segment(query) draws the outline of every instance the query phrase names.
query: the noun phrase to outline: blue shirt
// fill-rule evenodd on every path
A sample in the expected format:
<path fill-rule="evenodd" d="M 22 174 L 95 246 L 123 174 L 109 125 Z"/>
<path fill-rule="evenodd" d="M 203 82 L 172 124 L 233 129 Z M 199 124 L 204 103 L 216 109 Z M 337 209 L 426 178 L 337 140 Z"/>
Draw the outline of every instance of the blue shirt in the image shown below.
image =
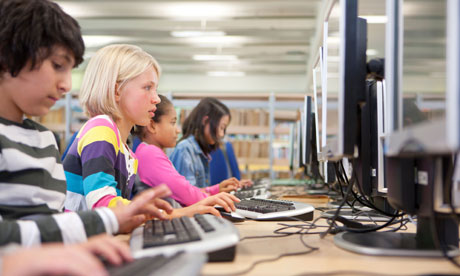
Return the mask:
<path fill-rule="evenodd" d="M 225 154 L 221 147 L 210 153 L 212 159 L 210 163 L 210 177 L 212 185 L 220 183 L 225 180 L 231 177 L 235 177 L 239 180 L 241 179 L 238 165 L 234 151 L 231 143 L 227 141 L 228 142 L 224 142 Z"/>
<path fill-rule="evenodd" d="M 172 153 L 169 158 L 178 172 L 182 175 L 193 185 L 200 188 L 211 186 L 210 177 L 210 172 L 209 167 L 210 157 L 204 154 L 194 136 L 189 136 L 189 137 L 179 143 L 178 143 L 176 147 Z"/>

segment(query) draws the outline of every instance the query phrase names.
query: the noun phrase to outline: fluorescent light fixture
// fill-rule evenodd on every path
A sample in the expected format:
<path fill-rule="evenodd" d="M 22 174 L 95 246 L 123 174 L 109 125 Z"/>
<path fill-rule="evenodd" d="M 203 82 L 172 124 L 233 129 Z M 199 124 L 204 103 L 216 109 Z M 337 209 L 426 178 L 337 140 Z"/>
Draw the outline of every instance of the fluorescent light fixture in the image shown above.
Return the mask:
<path fill-rule="evenodd" d="M 366 55 L 371 56 L 375 56 L 379 54 L 379 52 L 375 49 L 367 49 L 366 51 Z"/>
<path fill-rule="evenodd" d="M 201 61 L 234 61 L 238 60 L 238 57 L 235 55 L 194 55 L 193 58 L 194 60 Z"/>
<path fill-rule="evenodd" d="M 193 2 L 195 3 L 172 3 L 167 5 L 164 9 L 165 15 L 175 18 L 183 19 L 184 18 L 200 18 L 198 19 L 214 18 L 231 17 L 234 13 L 234 6 L 227 4 L 218 3 L 212 4 L 214 3 Z"/>
<path fill-rule="evenodd" d="M 127 40 L 129 38 L 119 36 L 101 35 L 83 35 L 83 37 L 84 43 L 86 48 L 97 47 L 103 46 L 109 44 L 120 42 Z"/>
<path fill-rule="evenodd" d="M 387 16 L 381 15 L 371 15 L 367 16 L 359 16 L 361 17 L 365 19 L 366 19 L 368 24 L 385 24 L 387 21 Z"/>
<path fill-rule="evenodd" d="M 245 72 L 239 71 L 210 71 L 206 74 L 209 76 L 218 77 L 241 77 L 246 75 Z"/>
<path fill-rule="evenodd" d="M 171 34 L 171 36 L 176 37 L 212 37 L 225 36 L 226 34 L 225 32 L 221 31 L 172 31 Z"/>
<path fill-rule="evenodd" d="M 249 41 L 249 38 L 244 36 L 204 36 L 200 37 L 193 37 L 185 38 L 187 42 L 198 44 L 209 44 L 228 45 L 237 45 L 245 43 Z"/>

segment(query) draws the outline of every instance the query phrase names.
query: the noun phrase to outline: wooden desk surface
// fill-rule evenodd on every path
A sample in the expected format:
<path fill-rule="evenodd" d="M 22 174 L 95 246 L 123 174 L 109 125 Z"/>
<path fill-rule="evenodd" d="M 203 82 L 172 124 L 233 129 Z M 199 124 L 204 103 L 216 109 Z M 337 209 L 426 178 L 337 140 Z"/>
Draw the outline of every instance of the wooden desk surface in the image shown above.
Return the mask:
<path fill-rule="evenodd" d="M 284 257 L 276 261 L 259 264 L 252 270 L 244 275 L 295 275 L 341 271 L 346 271 L 350 273 L 341 273 L 337 275 L 357 275 L 356 270 L 365 273 L 360 275 L 365 275 L 370 272 L 377 273 L 383 273 L 391 275 L 412 275 L 434 273 L 441 273 L 460 274 L 460 270 L 443 258 L 419 258 L 372 256 L 360 255 L 346 251 L 335 246 L 333 240 L 333 236 L 329 235 L 322 239 L 317 235 L 304 235 L 304 241 L 309 245 L 320 248 L 316 251 L 306 255 Z M 265 259 L 274 258 L 283 253 L 299 252 L 309 250 L 301 243 L 299 234 L 286 237 L 242 240 L 237 246 L 237 253 L 234 261 L 226 263 L 208 263 L 203 267 L 202 275 L 222 275 L 239 272 L 247 269 L 256 261 Z M 272 235 L 274 230 L 279 228 L 278 222 L 247 221 L 235 224 L 239 231 L 241 237 L 268 235 Z M 411 226 L 408 231 L 414 231 L 415 227 Z M 315 218 L 320 213 L 315 211 Z M 295 224 L 295 222 L 286 222 L 290 224 Z"/>

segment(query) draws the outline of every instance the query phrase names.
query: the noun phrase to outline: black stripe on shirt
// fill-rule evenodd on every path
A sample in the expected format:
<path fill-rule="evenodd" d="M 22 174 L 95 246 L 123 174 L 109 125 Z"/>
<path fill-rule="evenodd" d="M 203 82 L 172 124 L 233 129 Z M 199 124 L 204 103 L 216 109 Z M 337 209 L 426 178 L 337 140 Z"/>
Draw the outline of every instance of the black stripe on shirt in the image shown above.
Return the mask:
<path fill-rule="evenodd" d="M 42 243 L 49 242 L 62 242 L 63 240 L 61 230 L 58 225 L 54 218 L 51 216 L 41 216 L 33 220 L 36 222 L 36 223 L 40 232 L 41 241 Z"/>
<path fill-rule="evenodd" d="M 67 188 L 65 180 L 59 180 L 52 177 L 50 173 L 46 170 L 40 169 L 36 169 L 28 169 L 19 171 L 11 172 L 4 171 L 0 172 L 0 178 L 2 183 L 8 183 L 12 185 L 16 184 L 20 184 L 29 185 L 42 188 L 48 190 L 64 193 L 65 195 Z"/>
<path fill-rule="evenodd" d="M 97 213 L 98 212 L 92 211 L 83 211 L 81 212 L 77 212 L 77 213 L 80 217 L 83 223 L 86 233 L 87 237 L 107 232 L 106 231 L 103 221 Z"/>
<path fill-rule="evenodd" d="M 20 228 L 18 223 L 11 221 L 0 221 L 0 245 L 5 245 L 11 243 L 16 243 L 21 244 Z"/>
<path fill-rule="evenodd" d="M 24 206 L 4 205 L 0 205 L 0 215 L 5 219 L 19 219 L 23 217 L 40 214 L 52 215 L 53 214 L 58 213 L 59 210 L 50 209 L 46 204 L 40 204 L 42 205 L 28 206 Z"/>

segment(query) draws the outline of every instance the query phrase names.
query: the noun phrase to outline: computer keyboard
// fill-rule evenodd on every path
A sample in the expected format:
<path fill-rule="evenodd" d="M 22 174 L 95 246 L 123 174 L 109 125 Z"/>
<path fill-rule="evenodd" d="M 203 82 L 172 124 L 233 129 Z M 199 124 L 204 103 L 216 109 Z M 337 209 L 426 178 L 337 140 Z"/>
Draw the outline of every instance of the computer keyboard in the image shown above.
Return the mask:
<path fill-rule="evenodd" d="M 193 275 L 197 275 L 200 273 L 202 266 L 206 261 L 206 254 L 188 254 L 180 252 L 168 257 L 162 254 L 154 256 L 144 257 L 136 259 L 132 262 L 124 264 L 120 266 L 116 266 L 106 263 L 104 263 L 109 275 L 114 276 L 143 276 L 166 275 L 184 276 Z"/>
<path fill-rule="evenodd" d="M 225 256 L 223 261 L 233 259 L 235 251 L 235 246 L 239 240 L 239 232 L 231 222 L 212 215 L 207 214 L 203 215 L 196 215 L 193 217 L 183 217 L 170 220 L 153 220 L 149 221 L 142 226 L 134 230 L 131 239 L 130 244 L 134 257 L 138 257 L 149 256 L 162 253 L 165 254 L 170 254 L 181 251 L 190 252 L 201 252 L 208 253 L 228 249 L 228 254 L 233 254 L 233 256 Z M 224 252 L 219 252 L 221 257 Z M 214 259 L 211 253 L 210 258 Z"/>
<path fill-rule="evenodd" d="M 244 189 L 238 190 L 233 193 L 236 197 L 240 199 L 255 198 L 259 198 L 266 199 L 270 196 L 270 192 L 266 189 L 249 189 L 248 188 Z"/>
<path fill-rule="evenodd" d="M 290 220 L 286 217 L 295 217 L 304 220 L 313 220 L 313 215 L 314 207 L 308 204 L 304 203 L 290 201 L 280 200 L 261 199 L 256 198 L 244 199 L 239 202 L 234 204 L 237 209 L 235 212 L 247 218 L 258 220 Z"/>
<path fill-rule="evenodd" d="M 269 189 L 271 185 L 270 183 L 271 183 L 269 179 L 258 179 L 260 180 L 255 180 L 253 185 L 249 187 L 245 187 L 233 192 L 234 195 L 240 199 L 253 198 L 260 198 L 265 199 L 269 198 L 271 194 L 270 195 Z"/>

